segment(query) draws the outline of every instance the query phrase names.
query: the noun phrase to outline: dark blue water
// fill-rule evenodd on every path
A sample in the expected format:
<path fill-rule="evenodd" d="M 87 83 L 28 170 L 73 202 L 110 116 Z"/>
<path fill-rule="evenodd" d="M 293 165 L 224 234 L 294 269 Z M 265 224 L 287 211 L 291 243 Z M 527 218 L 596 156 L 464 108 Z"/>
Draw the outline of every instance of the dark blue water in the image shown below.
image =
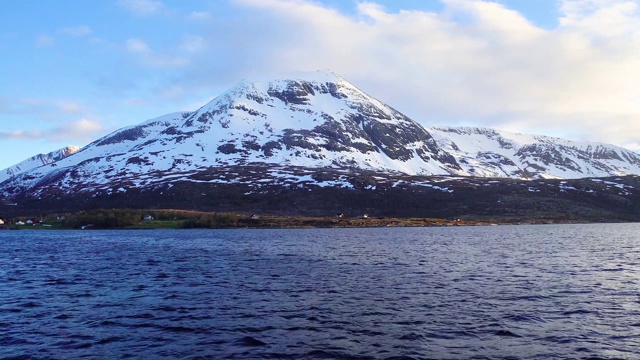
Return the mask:
<path fill-rule="evenodd" d="M 608 359 L 640 359 L 640 225 L 636 224 L 356 229 L 141 231 L 0 231 L 0 359 L 138 358 L 143 359 Z"/>

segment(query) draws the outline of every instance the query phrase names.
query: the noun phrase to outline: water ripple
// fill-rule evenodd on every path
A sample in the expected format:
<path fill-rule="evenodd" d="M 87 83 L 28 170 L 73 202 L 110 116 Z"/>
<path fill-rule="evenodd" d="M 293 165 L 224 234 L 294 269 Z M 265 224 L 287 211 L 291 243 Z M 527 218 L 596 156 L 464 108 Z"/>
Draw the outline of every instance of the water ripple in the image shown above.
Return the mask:
<path fill-rule="evenodd" d="M 259 230 L 37 232 L 27 231 L 3 233 L 0 266 L 0 359 L 120 358 L 145 359 L 376 359 L 395 360 L 432 359 L 561 359 L 606 360 L 635 358 L 640 344 L 640 283 L 640 224 L 609 224 L 605 225 L 513 226 L 478 228 Z"/>

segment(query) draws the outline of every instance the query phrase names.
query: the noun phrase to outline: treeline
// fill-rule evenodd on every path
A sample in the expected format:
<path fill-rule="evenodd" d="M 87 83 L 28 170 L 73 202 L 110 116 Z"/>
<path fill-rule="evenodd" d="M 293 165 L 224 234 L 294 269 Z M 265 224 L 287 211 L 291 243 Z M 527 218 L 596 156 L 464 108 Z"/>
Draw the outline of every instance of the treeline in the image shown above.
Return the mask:
<path fill-rule="evenodd" d="M 104 210 L 82 211 L 72 214 L 66 214 L 59 216 L 62 228 L 73 229 L 89 228 L 102 229 L 132 228 L 140 227 L 144 224 L 163 222 L 173 222 L 173 227 L 182 228 L 203 228 L 234 227 L 239 226 L 240 215 L 225 213 L 206 213 L 190 211 L 176 210 L 155 210 L 151 211 L 122 209 L 102 209 Z"/>
<path fill-rule="evenodd" d="M 73 214 L 64 214 L 62 222 L 62 228 L 77 229 L 85 227 L 90 227 L 103 229 L 127 227 L 139 224 L 142 220 L 142 214 L 138 211 L 121 210 L 114 209 L 110 210 L 99 210 L 87 212 L 83 211 Z"/>
<path fill-rule="evenodd" d="M 240 226 L 240 221 L 241 219 L 239 215 L 228 213 L 212 213 L 210 214 L 204 214 L 197 218 L 188 219 L 181 224 L 180 228 L 221 228 L 236 227 Z"/>

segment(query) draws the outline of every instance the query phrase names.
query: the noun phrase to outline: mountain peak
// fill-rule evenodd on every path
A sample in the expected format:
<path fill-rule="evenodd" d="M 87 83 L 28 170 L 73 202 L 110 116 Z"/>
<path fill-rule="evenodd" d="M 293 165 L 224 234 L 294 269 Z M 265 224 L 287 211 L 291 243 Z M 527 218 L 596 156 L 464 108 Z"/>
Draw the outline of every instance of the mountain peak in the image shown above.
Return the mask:
<path fill-rule="evenodd" d="M 239 83 L 269 83 L 283 81 L 297 81 L 321 83 L 329 83 L 346 82 L 346 80 L 331 70 L 325 69 L 326 70 L 306 71 L 296 71 L 280 73 L 276 73 L 244 79 Z"/>
<path fill-rule="evenodd" d="M 245 79 L 236 86 L 193 113 L 183 123 L 179 135 L 182 139 L 187 134 L 207 134 L 206 143 L 218 150 L 219 159 L 239 157 L 245 161 L 261 161 L 281 163 L 314 163 L 323 166 L 348 166 L 360 163 L 372 168 L 390 168 L 394 171 L 432 174 L 459 168 L 453 159 L 444 152 L 439 150 L 431 137 L 419 124 L 387 105 L 368 95 L 338 75 L 328 70 L 301 72 L 258 79 Z M 171 130 L 175 135 L 179 130 Z"/>
<path fill-rule="evenodd" d="M 44 165 L 48 165 L 57 162 L 74 154 L 81 150 L 81 147 L 71 145 L 45 154 L 35 155 L 19 163 L 0 171 L 0 183 L 12 177 L 22 173 Z"/>
<path fill-rule="evenodd" d="M 331 93 L 334 97 L 343 98 L 351 94 L 357 94 L 361 97 L 368 97 L 363 92 L 342 77 L 330 70 L 319 70 L 315 71 L 303 71 L 283 73 L 244 79 L 227 91 L 212 101 L 212 103 L 217 105 L 216 100 L 248 96 L 249 101 L 256 99 L 251 95 L 260 92 L 268 94 L 274 93 L 293 92 L 300 96 L 310 93 L 314 96 L 316 91 L 323 93 Z"/>

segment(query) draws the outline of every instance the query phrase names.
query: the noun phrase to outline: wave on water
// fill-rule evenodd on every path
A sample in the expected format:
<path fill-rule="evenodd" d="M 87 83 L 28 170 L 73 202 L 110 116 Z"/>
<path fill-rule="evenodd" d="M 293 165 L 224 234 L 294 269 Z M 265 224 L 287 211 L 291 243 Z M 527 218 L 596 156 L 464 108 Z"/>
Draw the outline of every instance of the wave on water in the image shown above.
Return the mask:
<path fill-rule="evenodd" d="M 608 224 L 599 226 L 546 226 L 542 236 L 536 226 L 506 226 L 481 228 L 350 229 L 206 231 L 147 231 L 142 238 L 136 231 L 102 232 L 29 232 L 29 236 L 8 234 L 2 240 L 0 279 L 0 359 L 124 358 L 237 359 L 376 359 L 397 360 L 428 359 L 562 359 L 607 360 L 636 358 L 640 343 L 640 310 L 637 291 L 640 287 L 640 262 L 636 259 L 640 243 L 640 226 Z"/>

